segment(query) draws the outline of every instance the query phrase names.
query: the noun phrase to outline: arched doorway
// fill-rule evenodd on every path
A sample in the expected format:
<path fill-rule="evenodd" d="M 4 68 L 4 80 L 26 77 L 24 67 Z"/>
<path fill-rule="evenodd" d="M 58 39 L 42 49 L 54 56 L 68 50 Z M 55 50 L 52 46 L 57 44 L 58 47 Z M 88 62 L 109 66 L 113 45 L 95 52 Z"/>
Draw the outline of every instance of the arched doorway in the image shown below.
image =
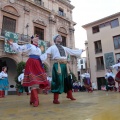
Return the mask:
<path fill-rule="evenodd" d="M 9 95 L 17 94 L 16 93 L 16 87 L 15 89 L 16 84 L 14 80 L 17 73 L 16 69 L 17 65 L 17 63 L 14 59 L 7 57 L 1 57 L 0 60 L 0 71 L 1 71 L 3 66 L 7 66 L 8 70 L 8 74 L 9 86 L 9 90 L 4 94 Z"/>

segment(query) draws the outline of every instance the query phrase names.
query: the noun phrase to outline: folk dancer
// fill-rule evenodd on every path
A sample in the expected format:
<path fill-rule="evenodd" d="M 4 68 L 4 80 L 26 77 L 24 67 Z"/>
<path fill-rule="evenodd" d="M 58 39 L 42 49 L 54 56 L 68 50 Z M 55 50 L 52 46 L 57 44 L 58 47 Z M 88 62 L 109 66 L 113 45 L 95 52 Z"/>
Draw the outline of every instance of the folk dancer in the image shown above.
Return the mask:
<path fill-rule="evenodd" d="M 118 63 L 112 66 L 111 67 L 116 69 L 117 71 L 117 73 L 115 77 L 115 80 L 118 84 L 118 89 L 120 93 L 120 62 L 118 62 Z"/>
<path fill-rule="evenodd" d="M 11 42 L 13 41 L 8 41 L 8 42 L 10 45 L 11 49 L 17 52 L 26 52 L 29 56 L 29 58 L 26 63 L 24 75 L 23 83 L 22 85 L 27 87 L 30 86 L 31 86 L 31 90 L 30 105 L 34 104 L 32 105 L 35 107 L 37 107 L 39 104 L 38 91 L 39 87 L 44 89 L 44 88 L 48 86 L 47 75 L 43 67 L 42 61 L 47 59 L 47 54 L 42 54 L 42 52 L 40 48 L 38 46 L 39 36 L 37 35 L 31 37 L 32 41 L 32 44 L 19 45 L 16 43 Z"/>
<path fill-rule="evenodd" d="M 55 44 L 48 48 L 46 52 L 49 56 L 52 55 L 52 58 L 54 62 L 52 72 L 52 77 L 51 88 L 51 92 L 54 93 L 53 103 L 56 104 L 60 104 L 59 99 L 58 101 L 59 97 L 59 93 L 60 94 L 64 92 L 67 93 L 67 98 L 71 99 L 72 100 L 76 100 L 72 95 L 72 87 L 69 87 L 68 78 L 69 80 L 68 74 L 70 73 L 67 60 L 67 55 L 80 56 L 81 54 L 84 50 L 80 49 L 82 50 L 73 50 L 69 48 L 65 47 L 61 45 L 60 45 L 62 41 L 62 39 L 61 35 L 58 34 L 53 37 L 53 39 Z"/>
<path fill-rule="evenodd" d="M 3 98 L 5 95 L 5 90 L 8 90 L 9 86 L 8 77 L 7 71 L 7 67 L 2 67 L 2 72 L 0 74 L 0 98 Z"/>
<path fill-rule="evenodd" d="M 85 87 L 88 92 L 93 92 L 92 87 L 91 80 L 90 79 L 90 75 L 88 71 L 86 73 L 82 74 L 82 76 L 83 82 Z"/>
<path fill-rule="evenodd" d="M 115 80 L 115 75 L 113 74 L 112 69 L 108 69 L 106 75 L 105 73 L 106 85 L 106 90 L 108 91 L 109 90 L 113 90 L 114 88 L 114 91 L 117 91 L 117 87 L 116 89 L 115 84 L 114 78 Z"/>
<path fill-rule="evenodd" d="M 17 95 L 21 95 L 21 92 L 22 94 L 25 89 L 26 94 L 29 95 L 29 91 L 28 87 L 24 87 L 22 86 L 24 77 L 24 73 L 25 69 L 23 69 L 21 74 L 18 76 L 18 81 L 22 84 L 20 85 L 19 94 Z"/>

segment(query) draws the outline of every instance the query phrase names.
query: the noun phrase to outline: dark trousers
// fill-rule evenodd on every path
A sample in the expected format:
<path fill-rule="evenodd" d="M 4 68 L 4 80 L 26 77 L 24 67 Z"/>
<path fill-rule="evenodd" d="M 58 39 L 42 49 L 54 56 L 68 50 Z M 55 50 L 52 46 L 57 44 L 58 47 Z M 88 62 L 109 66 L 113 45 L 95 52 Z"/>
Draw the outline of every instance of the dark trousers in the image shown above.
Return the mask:
<path fill-rule="evenodd" d="M 28 87 L 24 87 L 25 92 L 29 93 L 27 92 L 29 92 Z"/>

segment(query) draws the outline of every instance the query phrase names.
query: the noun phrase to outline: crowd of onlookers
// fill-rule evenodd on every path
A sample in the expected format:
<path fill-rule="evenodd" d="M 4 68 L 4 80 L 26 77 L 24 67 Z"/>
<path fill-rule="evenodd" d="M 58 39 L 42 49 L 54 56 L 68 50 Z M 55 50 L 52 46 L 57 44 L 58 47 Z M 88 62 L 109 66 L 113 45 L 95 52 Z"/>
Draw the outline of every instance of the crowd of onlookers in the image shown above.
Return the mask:
<path fill-rule="evenodd" d="M 79 91 L 83 92 L 87 90 L 86 89 L 84 85 L 79 81 L 77 81 L 73 83 L 73 92 L 78 92 Z"/>
<path fill-rule="evenodd" d="M 73 83 L 73 92 L 83 92 L 88 91 L 85 85 L 84 84 L 83 80 L 80 80 Z M 91 86 L 92 90 L 96 90 L 97 88 L 94 82 L 91 84 Z"/>

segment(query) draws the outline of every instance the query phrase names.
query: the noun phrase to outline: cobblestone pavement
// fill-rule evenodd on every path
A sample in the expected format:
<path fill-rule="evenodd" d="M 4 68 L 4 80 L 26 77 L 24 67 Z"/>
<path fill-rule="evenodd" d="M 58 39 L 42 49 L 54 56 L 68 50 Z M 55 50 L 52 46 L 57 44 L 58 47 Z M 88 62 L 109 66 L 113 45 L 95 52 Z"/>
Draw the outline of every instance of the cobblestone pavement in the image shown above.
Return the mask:
<path fill-rule="evenodd" d="M 60 95 L 60 99 L 61 104 L 56 105 L 52 103 L 53 97 L 52 93 L 47 94 L 49 95 L 39 94 L 40 104 L 38 107 L 33 107 L 29 105 L 29 96 L 25 95 L 25 94 L 21 96 L 13 95 L 9 95 L 4 98 L 0 98 L 0 120 L 120 120 L 120 93 L 116 92 L 95 91 L 94 91 L 93 93 L 81 92 L 77 92 L 73 93 L 74 97 L 78 100 L 74 101 L 72 101 L 66 98 L 66 94 L 64 94 Z"/>

